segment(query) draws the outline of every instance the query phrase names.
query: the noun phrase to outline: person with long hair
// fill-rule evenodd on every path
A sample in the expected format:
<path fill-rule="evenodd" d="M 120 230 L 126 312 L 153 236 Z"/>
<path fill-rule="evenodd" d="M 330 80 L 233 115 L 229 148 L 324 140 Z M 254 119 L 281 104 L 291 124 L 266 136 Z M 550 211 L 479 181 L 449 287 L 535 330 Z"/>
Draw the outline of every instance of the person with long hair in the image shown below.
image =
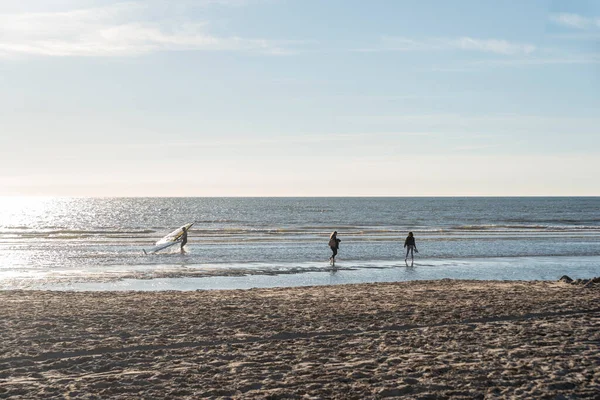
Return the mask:
<path fill-rule="evenodd" d="M 415 240 L 413 233 L 414 232 L 409 232 L 404 244 L 404 248 L 406 248 L 406 252 L 405 261 L 407 261 L 410 252 L 411 256 L 411 259 L 414 260 L 414 252 L 418 252 L 416 245 Z"/>
<path fill-rule="evenodd" d="M 337 231 L 334 231 L 330 236 L 329 243 L 328 243 L 333 253 L 329 260 L 330 260 L 331 265 L 335 265 L 335 257 L 337 254 L 341 240 L 337 238 Z"/>

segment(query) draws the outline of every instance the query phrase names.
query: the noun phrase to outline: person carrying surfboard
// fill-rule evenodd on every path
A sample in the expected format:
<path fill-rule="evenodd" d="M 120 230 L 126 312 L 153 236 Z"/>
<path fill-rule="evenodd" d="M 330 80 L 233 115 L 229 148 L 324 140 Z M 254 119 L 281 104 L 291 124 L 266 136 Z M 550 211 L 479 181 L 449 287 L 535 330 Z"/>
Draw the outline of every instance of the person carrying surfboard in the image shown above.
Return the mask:
<path fill-rule="evenodd" d="M 337 238 L 337 231 L 335 231 L 330 235 L 329 246 L 333 253 L 331 257 L 330 256 L 330 261 L 331 265 L 335 265 L 335 257 L 337 254 L 341 240 Z"/>
<path fill-rule="evenodd" d="M 186 244 L 187 243 L 187 239 L 188 235 L 187 230 L 184 226 L 183 229 L 182 227 L 183 233 L 181 237 L 181 244 L 180 249 L 182 253 L 184 252 L 183 248 Z"/>
<path fill-rule="evenodd" d="M 409 251 L 411 255 L 411 259 L 414 260 L 414 252 L 418 252 L 417 248 L 416 247 L 415 239 L 413 233 L 414 232 L 409 232 L 409 233 L 405 241 L 404 246 L 407 250 L 405 258 L 405 262 L 408 259 Z"/>

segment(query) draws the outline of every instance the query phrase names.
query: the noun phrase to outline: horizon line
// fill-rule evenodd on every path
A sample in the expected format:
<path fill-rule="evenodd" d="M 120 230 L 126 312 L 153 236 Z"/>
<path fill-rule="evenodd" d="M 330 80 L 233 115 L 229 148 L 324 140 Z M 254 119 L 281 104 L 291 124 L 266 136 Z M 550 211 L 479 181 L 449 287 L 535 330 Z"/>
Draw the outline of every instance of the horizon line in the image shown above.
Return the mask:
<path fill-rule="evenodd" d="M 0 195 L 0 199 L 11 198 L 64 198 L 87 199 L 105 199 L 109 198 L 116 199 L 130 199 L 153 198 L 159 199 L 178 198 L 190 198 L 194 199 L 209 198 L 278 198 L 286 199 L 297 198 L 315 199 L 320 198 L 334 198 L 338 199 L 345 198 L 598 198 L 600 195 L 375 195 L 371 196 L 365 195 L 345 195 L 338 196 L 318 195 L 314 196 L 276 195 L 267 195 L 263 196 L 251 195 L 246 196 L 242 195 L 236 196 L 211 195 L 201 196 L 144 196 L 146 195 L 134 196 L 106 195 L 91 196 L 83 195 Z"/>

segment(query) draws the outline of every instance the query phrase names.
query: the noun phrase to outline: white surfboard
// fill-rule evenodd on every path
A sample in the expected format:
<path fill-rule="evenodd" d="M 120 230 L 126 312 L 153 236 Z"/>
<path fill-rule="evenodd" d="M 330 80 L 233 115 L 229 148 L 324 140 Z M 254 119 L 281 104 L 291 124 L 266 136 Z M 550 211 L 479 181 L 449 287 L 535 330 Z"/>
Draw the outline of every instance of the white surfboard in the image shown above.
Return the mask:
<path fill-rule="evenodd" d="M 181 243 L 181 238 L 183 234 L 183 227 L 188 231 L 193 224 L 193 222 L 185 225 L 171 232 L 165 236 L 155 243 L 155 246 L 147 250 L 143 250 L 145 254 L 151 254 L 167 248 L 176 244 Z"/>

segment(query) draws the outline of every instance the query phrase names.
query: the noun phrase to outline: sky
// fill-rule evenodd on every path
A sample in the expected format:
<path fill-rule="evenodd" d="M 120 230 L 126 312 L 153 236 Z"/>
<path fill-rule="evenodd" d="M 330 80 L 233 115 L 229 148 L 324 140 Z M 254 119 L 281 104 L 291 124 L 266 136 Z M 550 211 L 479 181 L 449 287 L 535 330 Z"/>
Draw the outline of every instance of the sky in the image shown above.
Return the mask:
<path fill-rule="evenodd" d="M 374 0 L 198 0 L 194 1 L 0 0 L 0 196 L 600 196 L 600 2 L 596 1 Z"/>

